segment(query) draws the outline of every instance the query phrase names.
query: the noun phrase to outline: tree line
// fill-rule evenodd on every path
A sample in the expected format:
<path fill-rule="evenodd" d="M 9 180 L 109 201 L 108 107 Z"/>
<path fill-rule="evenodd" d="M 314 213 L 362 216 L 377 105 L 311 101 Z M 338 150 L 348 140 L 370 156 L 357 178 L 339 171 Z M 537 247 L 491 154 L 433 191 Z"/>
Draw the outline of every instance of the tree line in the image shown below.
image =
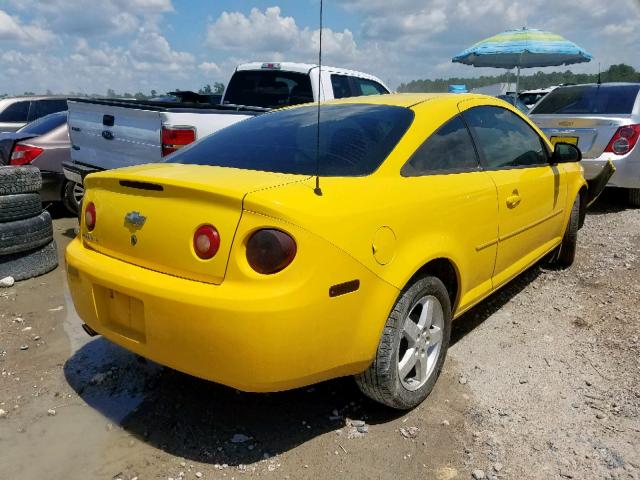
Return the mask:
<path fill-rule="evenodd" d="M 71 91 L 67 93 L 55 93 L 50 90 L 46 91 L 45 95 L 63 95 L 73 97 L 119 98 L 143 100 L 169 96 L 171 92 L 159 92 L 153 88 L 148 94 L 140 91 L 135 93 L 125 92 L 118 92 L 110 87 L 104 94 L 96 93 L 87 94 L 89 93 Z M 219 82 L 214 82 L 213 86 L 208 83 L 196 92 L 202 95 L 210 95 L 223 94 L 225 87 L 224 83 Z M 33 96 L 37 94 L 31 91 L 26 91 L 21 95 L 28 96 Z M 11 96 L 6 93 L 0 95 L 0 99 Z M 173 92 L 179 92 L 184 90 L 177 88 Z"/>
<path fill-rule="evenodd" d="M 464 84 L 470 89 L 487 86 L 498 83 L 515 82 L 516 78 L 514 73 L 508 72 L 503 74 L 492 76 L 468 77 L 453 77 L 446 79 L 440 78 L 434 80 L 430 79 L 414 80 L 407 83 L 402 83 L 398 88 L 398 92 L 447 92 L 449 84 Z M 593 83 L 598 82 L 598 74 L 577 74 L 567 70 L 563 72 L 544 73 L 539 71 L 531 75 L 520 75 L 519 90 L 526 90 L 543 88 L 555 85 L 570 83 L 576 84 Z M 640 82 L 640 71 L 636 71 L 633 67 L 625 64 L 611 65 L 606 71 L 602 71 L 600 75 L 601 82 Z"/>

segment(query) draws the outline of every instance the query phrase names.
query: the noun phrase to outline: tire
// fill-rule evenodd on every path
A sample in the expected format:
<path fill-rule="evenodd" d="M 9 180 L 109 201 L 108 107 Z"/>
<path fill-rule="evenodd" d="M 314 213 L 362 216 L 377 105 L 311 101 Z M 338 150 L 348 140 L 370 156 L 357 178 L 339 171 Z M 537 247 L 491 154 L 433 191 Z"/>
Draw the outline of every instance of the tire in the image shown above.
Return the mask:
<path fill-rule="evenodd" d="M 404 410 L 413 408 L 422 402 L 432 390 L 441 371 L 449 344 L 451 329 L 451 306 L 447 289 L 437 277 L 428 276 L 419 278 L 408 285 L 400 294 L 385 324 L 374 361 L 365 372 L 355 377 L 356 383 L 364 394 L 374 400 L 392 408 Z M 431 305 L 432 319 L 427 318 L 421 330 L 419 325 L 423 320 L 419 313 L 424 312 L 421 301 L 426 301 L 425 305 Z M 407 330 L 409 322 L 419 329 L 411 328 L 422 341 L 410 342 Z M 401 375 L 401 362 L 410 366 Z M 429 348 L 428 335 L 441 340 L 432 342 Z M 411 359 L 419 357 L 424 360 L 413 361 L 416 366 L 411 369 Z M 420 374 L 420 365 L 424 366 L 423 375 Z M 426 329 L 427 324 L 434 324 Z"/>
<path fill-rule="evenodd" d="M 628 200 L 629 205 L 636 208 L 640 207 L 640 188 L 637 188 L 633 189 L 629 189 L 627 190 Z"/>
<path fill-rule="evenodd" d="M 0 222 L 8 222 L 15 221 L 39 215 L 42 211 L 42 205 L 40 195 L 36 193 L 28 193 L 26 194 L 8 195 L 0 196 Z"/>
<path fill-rule="evenodd" d="M 559 247 L 552 263 L 553 264 L 562 268 L 569 268 L 574 262 L 577 244 L 578 231 L 580 227 L 580 196 L 578 196 L 574 202 L 571 212 L 569 221 L 562 242 Z"/>
<path fill-rule="evenodd" d="M 0 258 L 0 279 L 10 275 L 17 281 L 23 280 L 48 273 L 57 267 L 58 263 L 57 248 L 54 240 L 44 246 L 29 252 L 24 252 L 17 254 L 7 255 Z"/>
<path fill-rule="evenodd" d="M 72 214 L 77 215 L 80 209 L 80 206 L 84 192 L 83 186 L 71 181 L 67 181 L 64 186 L 63 193 L 62 201 L 65 208 Z"/>
<path fill-rule="evenodd" d="M 40 172 L 37 167 L 29 166 L 0 166 L 0 195 L 9 195 L 27 193 L 34 193 L 39 192 L 42 186 L 42 180 Z"/>
<path fill-rule="evenodd" d="M 45 245 L 52 241 L 53 235 L 52 222 L 50 214 L 44 210 L 40 215 L 26 219 L 5 223 L 0 223 L 0 256 L 8 255 L 32 250 Z M 0 257 L 0 262 L 5 261 Z"/>

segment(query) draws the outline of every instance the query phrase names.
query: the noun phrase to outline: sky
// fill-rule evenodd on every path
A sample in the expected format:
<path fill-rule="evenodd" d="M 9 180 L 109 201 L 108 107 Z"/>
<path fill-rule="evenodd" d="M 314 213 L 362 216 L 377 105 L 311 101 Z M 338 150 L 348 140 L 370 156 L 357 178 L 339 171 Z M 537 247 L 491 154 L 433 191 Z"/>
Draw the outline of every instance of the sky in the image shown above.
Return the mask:
<path fill-rule="evenodd" d="M 175 89 L 194 90 L 215 82 L 226 83 L 236 65 L 248 61 L 280 61 L 317 62 L 319 31 L 319 0 L 0 0 L 0 93 L 18 94 L 26 91 L 63 93 L 74 92 L 105 94 L 109 88 L 119 92 L 163 92 Z M 388 0 L 324 0 L 323 63 L 359 70 L 378 76 L 392 88 L 414 79 L 503 74 L 499 69 L 480 69 L 452 63 L 450 58 L 477 41 L 504 30 L 526 26 L 559 33 L 589 51 L 595 57 L 591 63 L 546 69 L 596 73 L 600 62 L 603 71 L 611 64 L 628 63 L 640 71 L 640 0 Z"/>

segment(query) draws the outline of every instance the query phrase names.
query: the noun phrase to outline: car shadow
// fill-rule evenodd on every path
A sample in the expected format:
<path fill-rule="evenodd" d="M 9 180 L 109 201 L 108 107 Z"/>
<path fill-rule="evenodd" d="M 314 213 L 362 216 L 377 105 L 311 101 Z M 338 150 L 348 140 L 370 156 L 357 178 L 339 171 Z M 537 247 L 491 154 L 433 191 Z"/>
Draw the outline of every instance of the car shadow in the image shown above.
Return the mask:
<path fill-rule="evenodd" d="M 450 345 L 454 345 L 499 310 L 541 275 L 543 271 L 541 264 L 536 264 L 518 276 L 505 286 L 453 321 L 452 326 Z"/>
<path fill-rule="evenodd" d="M 587 210 L 587 215 L 601 215 L 623 211 L 629 208 L 626 196 L 626 192 L 624 189 L 614 188 L 606 188 L 596 200 Z"/>
<path fill-rule="evenodd" d="M 53 219 L 68 218 L 73 218 L 78 216 L 68 211 L 61 202 L 47 202 L 43 204 L 43 208 L 48 211 Z"/>
<path fill-rule="evenodd" d="M 203 463 L 237 465 L 250 464 L 290 450 L 322 434 L 342 428 L 346 436 L 345 418 L 365 420 L 367 424 L 385 423 L 401 416 L 403 412 L 384 407 L 368 399 L 361 394 L 352 378 L 340 378 L 304 388 L 278 393 L 256 394 L 246 393 L 184 374 L 143 359 L 115 345 L 101 337 L 97 337 L 80 348 L 64 365 L 64 374 L 69 384 L 87 404 L 142 441 L 171 454 Z"/>

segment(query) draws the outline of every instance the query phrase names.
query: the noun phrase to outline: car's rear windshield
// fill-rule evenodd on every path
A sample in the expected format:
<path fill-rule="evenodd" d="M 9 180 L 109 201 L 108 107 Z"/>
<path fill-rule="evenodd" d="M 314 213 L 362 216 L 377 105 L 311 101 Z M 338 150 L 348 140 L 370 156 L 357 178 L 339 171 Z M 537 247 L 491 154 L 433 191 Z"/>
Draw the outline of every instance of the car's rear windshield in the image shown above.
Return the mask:
<path fill-rule="evenodd" d="M 19 130 L 20 133 L 24 133 L 36 135 L 43 135 L 67 122 L 67 111 L 59 112 L 48 115 L 31 122 Z"/>
<path fill-rule="evenodd" d="M 575 114 L 579 115 L 600 114 L 631 114 L 640 86 L 639 85 L 624 85 L 606 86 L 590 85 L 563 87 L 555 89 L 540 101 L 531 113 L 536 114 Z"/>
<path fill-rule="evenodd" d="M 320 140 L 318 149 L 317 106 L 307 106 L 273 112 L 242 121 L 217 132 L 167 158 L 165 162 L 217 166 L 282 173 L 315 175 L 318 162 L 320 176 L 363 176 L 374 172 L 387 157 L 411 124 L 414 114 L 412 110 L 396 106 L 356 104 L 322 106 L 320 116 Z"/>
<path fill-rule="evenodd" d="M 234 73 L 228 85 L 224 98 L 224 104 L 230 104 L 271 108 L 275 108 L 311 102 L 313 101 L 313 93 L 309 75 L 303 73 L 287 72 L 276 70 L 259 70 L 255 71 L 238 71 Z"/>

